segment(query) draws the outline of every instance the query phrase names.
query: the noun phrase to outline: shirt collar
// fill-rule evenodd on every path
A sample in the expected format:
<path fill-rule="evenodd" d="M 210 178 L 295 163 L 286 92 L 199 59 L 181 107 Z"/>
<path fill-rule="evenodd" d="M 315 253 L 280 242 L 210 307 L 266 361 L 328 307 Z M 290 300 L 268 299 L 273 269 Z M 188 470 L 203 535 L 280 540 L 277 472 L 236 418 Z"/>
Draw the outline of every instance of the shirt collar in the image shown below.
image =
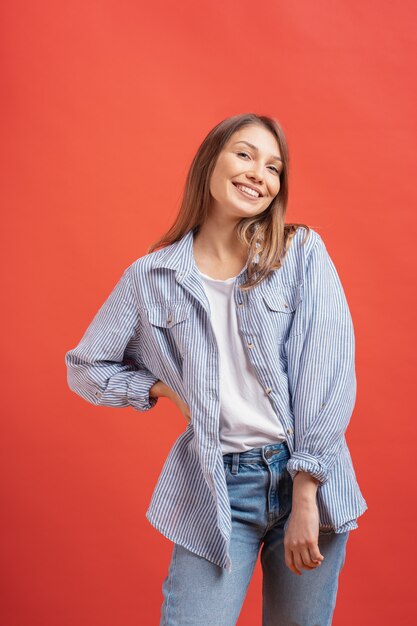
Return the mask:
<path fill-rule="evenodd" d="M 174 270 L 177 274 L 177 280 L 182 281 L 190 272 L 194 272 L 198 273 L 198 268 L 196 264 L 193 251 L 194 233 L 194 229 L 190 229 L 183 237 L 159 251 L 158 257 L 153 264 L 153 268 L 165 268 Z M 247 260 L 245 265 L 237 276 L 237 282 L 243 282 L 246 278 L 246 273 L 248 262 Z"/>

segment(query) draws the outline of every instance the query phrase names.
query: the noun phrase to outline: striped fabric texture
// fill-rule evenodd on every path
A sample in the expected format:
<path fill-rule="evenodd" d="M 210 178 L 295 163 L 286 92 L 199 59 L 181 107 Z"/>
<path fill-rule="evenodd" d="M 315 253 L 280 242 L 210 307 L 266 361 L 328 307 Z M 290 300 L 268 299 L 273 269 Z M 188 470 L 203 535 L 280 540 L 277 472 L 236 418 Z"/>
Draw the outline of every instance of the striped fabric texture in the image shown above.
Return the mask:
<path fill-rule="evenodd" d="M 174 443 L 165 461 L 153 492 L 146 516 L 150 523 L 166 537 L 231 572 L 229 549 L 231 530 L 231 514 L 219 437 L 219 354 L 210 319 L 210 307 L 193 254 L 194 230 L 189 230 L 179 241 L 139 258 L 126 268 L 76 346 L 65 354 L 68 387 L 86 401 L 99 406 L 130 407 L 142 412 L 152 409 L 159 400 L 149 396 L 149 389 L 159 379 L 174 390 L 190 408 L 191 421 Z M 293 478 L 298 471 L 308 472 L 320 482 L 317 497 L 321 526 L 333 528 L 338 533 L 357 528 L 357 518 L 368 508 L 357 482 L 345 435 L 355 405 L 356 391 L 354 328 L 345 294 L 333 262 L 320 235 L 313 228 L 303 244 L 307 229 L 299 227 L 281 266 L 249 292 L 240 292 L 239 287 L 247 279 L 247 263 L 236 278 L 234 296 L 241 338 L 262 387 L 285 430 L 291 456 L 287 468 Z"/>

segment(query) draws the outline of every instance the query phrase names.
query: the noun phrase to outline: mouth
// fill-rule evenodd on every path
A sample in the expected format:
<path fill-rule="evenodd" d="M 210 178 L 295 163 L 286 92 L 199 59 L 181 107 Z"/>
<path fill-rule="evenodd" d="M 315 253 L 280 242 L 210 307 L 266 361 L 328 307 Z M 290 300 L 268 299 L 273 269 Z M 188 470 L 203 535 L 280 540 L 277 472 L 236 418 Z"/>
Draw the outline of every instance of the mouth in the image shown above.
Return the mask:
<path fill-rule="evenodd" d="M 248 185 L 246 185 L 238 183 L 233 183 L 233 184 L 239 193 L 247 198 L 252 200 L 256 200 L 260 198 L 261 197 L 263 197 L 262 194 Z"/>

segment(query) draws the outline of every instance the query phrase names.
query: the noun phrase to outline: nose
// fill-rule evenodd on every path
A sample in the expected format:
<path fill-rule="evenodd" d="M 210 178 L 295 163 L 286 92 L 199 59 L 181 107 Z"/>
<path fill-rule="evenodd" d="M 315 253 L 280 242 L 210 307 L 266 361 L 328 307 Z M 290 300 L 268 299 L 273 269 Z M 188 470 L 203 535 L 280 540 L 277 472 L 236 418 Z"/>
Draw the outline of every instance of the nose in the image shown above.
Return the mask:
<path fill-rule="evenodd" d="M 262 183 L 264 179 L 262 174 L 262 170 L 260 165 L 256 166 L 255 164 L 249 173 L 248 171 L 248 177 Z"/>

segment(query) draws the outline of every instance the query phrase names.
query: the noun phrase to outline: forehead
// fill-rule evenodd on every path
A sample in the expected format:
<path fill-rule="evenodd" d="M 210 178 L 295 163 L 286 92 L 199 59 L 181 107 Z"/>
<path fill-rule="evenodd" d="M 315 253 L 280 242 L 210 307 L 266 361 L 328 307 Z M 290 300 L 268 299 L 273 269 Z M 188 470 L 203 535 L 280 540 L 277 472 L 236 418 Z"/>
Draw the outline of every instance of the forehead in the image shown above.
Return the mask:
<path fill-rule="evenodd" d="M 226 145 L 228 147 L 233 146 L 234 143 L 244 141 L 259 149 L 274 155 L 281 156 L 278 142 L 275 136 L 266 128 L 256 124 L 246 126 L 234 132 L 232 136 L 229 139 Z M 241 146 L 242 148 L 246 145 L 240 142 L 236 147 Z"/>

